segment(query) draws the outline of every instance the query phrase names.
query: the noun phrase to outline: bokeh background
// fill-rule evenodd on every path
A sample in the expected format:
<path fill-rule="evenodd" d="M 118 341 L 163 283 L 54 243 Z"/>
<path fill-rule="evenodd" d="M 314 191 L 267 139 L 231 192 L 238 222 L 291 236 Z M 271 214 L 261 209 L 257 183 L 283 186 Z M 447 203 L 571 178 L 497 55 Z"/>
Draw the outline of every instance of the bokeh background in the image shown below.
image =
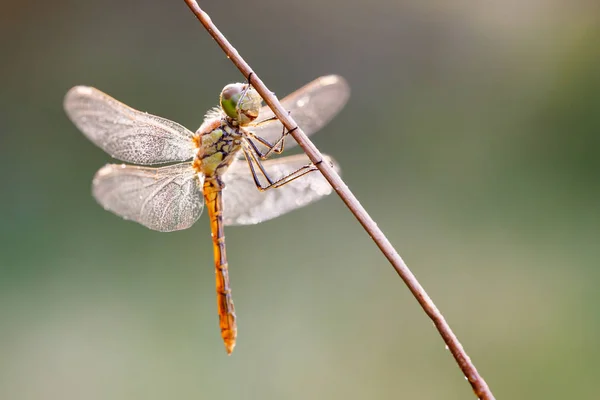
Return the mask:
<path fill-rule="evenodd" d="M 195 130 L 225 84 L 243 79 L 181 1 L 88 1 L 16 2 L 0 1 L 0 398 L 4 400 L 187 399 L 468 399 L 474 396 L 432 325 L 382 255 L 336 196 L 260 225 L 227 229 L 228 253 L 239 324 L 239 342 L 231 358 L 225 355 L 217 324 L 210 234 L 205 217 L 190 230 L 167 234 L 154 232 L 105 212 L 90 195 L 91 177 L 110 158 L 84 138 L 63 114 L 62 98 L 76 83 L 95 86 L 134 107 L 164 116 Z M 306 0 L 302 1 L 202 1 L 213 19 L 272 90 L 282 96 L 322 74 L 343 74 L 353 89 L 348 106 L 314 139 L 317 145 L 340 162 L 346 182 L 378 222 L 432 296 L 499 399 L 598 399 L 600 318 L 600 249 L 600 7 L 598 1 L 552 0 L 486 2 Z"/>

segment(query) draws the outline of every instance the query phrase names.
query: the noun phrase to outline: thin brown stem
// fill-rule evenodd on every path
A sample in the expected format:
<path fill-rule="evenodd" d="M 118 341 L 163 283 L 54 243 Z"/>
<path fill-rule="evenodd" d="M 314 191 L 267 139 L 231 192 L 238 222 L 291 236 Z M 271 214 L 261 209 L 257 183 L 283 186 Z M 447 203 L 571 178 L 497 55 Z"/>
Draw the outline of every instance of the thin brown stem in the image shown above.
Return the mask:
<path fill-rule="evenodd" d="M 229 58 L 250 82 L 278 118 L 321 172 L 374 241 L 408 287 L 423 309 L 433 322 L 479 399 L 492 400 L 494 396 L 483 378 L 479 373 L 441 313 L 384 234 L 332 167 L 328 162 L 322 162 L 323 156 L 283 107 L 278 100 L 213 23 L 209 16 L 201 9 L 195 0 L 185 0 L 190 9 Z"/>

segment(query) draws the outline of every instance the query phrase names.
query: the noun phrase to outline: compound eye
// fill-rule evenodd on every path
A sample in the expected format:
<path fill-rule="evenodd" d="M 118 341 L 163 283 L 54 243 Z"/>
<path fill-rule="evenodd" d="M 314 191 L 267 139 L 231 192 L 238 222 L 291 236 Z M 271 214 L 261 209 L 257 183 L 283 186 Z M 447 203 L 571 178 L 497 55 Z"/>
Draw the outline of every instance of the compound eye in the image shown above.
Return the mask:
<path fill-rule="evenodd" d="M 238 120 L 239 116 L 238 111 L 238 103 L 242 94 L 244 91 L 244 84 L 237 83 L 225 86 L 221 93 L 220 100 L 221 107 L 226 114 L 226 115 L 235 120 Z"/>

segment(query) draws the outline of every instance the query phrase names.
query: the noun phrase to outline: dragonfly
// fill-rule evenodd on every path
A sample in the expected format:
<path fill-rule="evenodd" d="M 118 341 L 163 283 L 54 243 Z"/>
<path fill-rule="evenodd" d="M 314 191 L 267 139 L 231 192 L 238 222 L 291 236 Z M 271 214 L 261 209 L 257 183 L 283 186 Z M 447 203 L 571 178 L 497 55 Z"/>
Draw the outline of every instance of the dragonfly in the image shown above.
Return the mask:
<path fill-rule="evenodd" d="M 271 158 L 296 144 L 271 110 L 262 104 L 262 99 L 250 83 L 233 83 L 224 87 L 220 95 L 219 106 L 210 110 L 195 133 L 173 121 L 133 109 L 95 88 L 86 86 L 76 86 L 69 90 L 64 99 L 64 108 L 68 117 L 87 138 L 114 158 L 131 164 L 107 164 L 95 173 L 91 193 L 102 207 L 127 220 L 131 220 L 153 230 L 167 232 L 189 228 L 197 221 L 205 208 L 209 214 L 214 257 L 219 325 L 227 353 L 232 354 L 237 336 L 237 322 L 231 290 L 225 244 L 224 226 L 257 224 L 309 204 L 331 193 L 332 189 L 320 173 L 309 174 L 316 169 L 305 154 Z M 343 108 L 349 97 L 349 86 L 341 76 L 330 75 L 318 78 L 284 98 L 281 103 L 308 136 L 317 132 Z M 323 159 L 339 170 L 337 163 L 328 155 Z M 164 166 L 148 167 L 156 164 L 169 164 Z"/>

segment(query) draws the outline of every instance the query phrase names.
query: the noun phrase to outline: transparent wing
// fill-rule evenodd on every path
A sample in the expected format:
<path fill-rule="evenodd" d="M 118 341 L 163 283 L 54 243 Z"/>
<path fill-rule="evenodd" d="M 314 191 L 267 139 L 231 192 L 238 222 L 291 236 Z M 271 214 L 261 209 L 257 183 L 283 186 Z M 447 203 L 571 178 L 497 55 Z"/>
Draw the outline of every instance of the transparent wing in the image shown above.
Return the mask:
<path fill-rule="evenodd" d="M 310 135 L 318 131 L 325 125 L 341 110 L 348 100 L 350 92 L 348 84 L 342 77 L 335 75 L 319 77 L 281 100 L 283 106 L 290 114 L 302 129 L 306 135 Z M 254 133 L 273 144 L 280 138 L 283 128 L 279 119 L 250 129 Z M 274 113 L 267 105 L 260 109 L 258 121 L 263 121 L 274 117 Z M 284 144 L 287 149 L 297 144 L 293 137 L 287 137 Z"/>
<path fill-rule="evenodd" d="M 106 165 L 97 172 L 93 181 L 93 194 L 97 201 L 106 209 L 126 219 L 132 220 L 154 230 L 166 232 L 189 228 L 201 215 L 203 207 L 202 183 L 189 163 L 183 163 L 157 168 L 110 164 Z"/>
<path fill-rule="evenodd" d="M 319 171 L 312 172 L 286 184 L 279 188 L 275 188 L 262 192 L 257 189 L 251 173 L 246 162 L 238 159 L 227 171 L 223 176 L 225 187 L 223 194 L 224 206 L 224 224 L 229 225 L 246 225 L 260 223 L 309 204 L 332 192 L 332 188 Z M 264 161 L 263 165 L 270 176 L 275 179 L 279 179 L 293 172 L 310 162 L 307 156 L 303 154 Z M 327 155 L 325 160 L 329 162 L 339 171 L 338 165 Z"/>
<path fill-rule="evenodd" d="M 194 148 L 192 140 L 193 133 L 175 122 L 156 116 L 135 110 L 100 91 L 92 87 L 76 86 L 69 90 L 64 100 L 64 107 L 67 114 L 73 122 L 91 141 L 113 157 L 126 162 L 145 165 L 159 164 L 169 162 L 184 161 L 192 158 L 194 154 Z"/>

